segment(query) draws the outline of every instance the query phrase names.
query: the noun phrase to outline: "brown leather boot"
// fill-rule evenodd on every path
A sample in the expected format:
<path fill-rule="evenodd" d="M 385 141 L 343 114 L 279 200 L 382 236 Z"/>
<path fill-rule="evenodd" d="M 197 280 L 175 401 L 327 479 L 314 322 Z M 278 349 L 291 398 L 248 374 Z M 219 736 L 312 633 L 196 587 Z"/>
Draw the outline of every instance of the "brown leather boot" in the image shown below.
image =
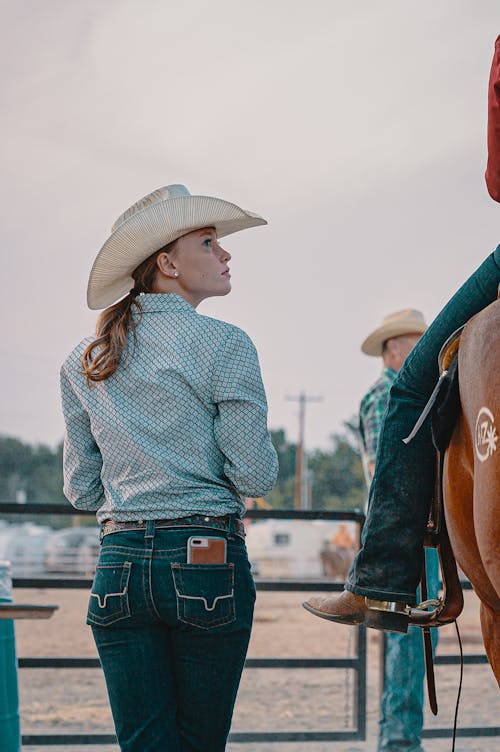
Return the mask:
<path fill-rule="evenodd" d="M 340 596 L 312 597 L 303 603 L 304 608 L 317 616 L 340 623 L 349 624 L 359 624 L 364 622 L 367 608 L 364 596 L 358 595 L 346 590 Z"/>
<path fill-rule="evenodd" d="M 326 597 L 313 597 L 303 603 L 305 609 L 317 616 L 335 622 L 350 625 L 355 625 L 363 623 L 368 627 L 384 630 L 406 633 L 408 626 L 408 611 L 405 603 L 375 601 L 348 591 L 343 591 L 339 597 L 330 596 Z"/>

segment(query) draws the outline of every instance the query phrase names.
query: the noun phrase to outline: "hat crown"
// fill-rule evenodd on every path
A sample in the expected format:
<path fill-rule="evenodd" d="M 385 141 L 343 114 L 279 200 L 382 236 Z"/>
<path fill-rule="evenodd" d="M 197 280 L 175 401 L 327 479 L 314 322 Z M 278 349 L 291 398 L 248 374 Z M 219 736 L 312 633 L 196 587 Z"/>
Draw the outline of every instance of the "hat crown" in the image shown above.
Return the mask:
<path fill-rule="evenodd" d="M 361 346 L 362 351 L 367 355 L 376 356 L 382 355 L 383 349 L 383 343 L 389 339 L 400 336 L 412 334 L 423 334 L 427 328 L 424 316 L 422 312 L 415 309 L 408 308 L 388 314 L 383 319 L 382 324 L 369 335 L 364 341 Z"/>
<path fill-rule="evenodd" d="M 166 186 L 160 187 L 136 202 L 123 213 L 118 218 L 112 226 L 112 233 L 129 218 L 146 208 L 152 205 L 163 201 L 181 197 L 192 196 L 189 191 L 183 184 L 174 184 Z"/>
<path fill-rule="evenodd" d="M 426 326 L 425 320 L 422 312 L 415 309 L 408 309 L 410 308 L 388 314 L 384 317 L 382 323 L 384 325 L 389 324 L 393 324 L 410 320 L 414 323 L 417 322 L 421 322 L 423 326 Z"/>

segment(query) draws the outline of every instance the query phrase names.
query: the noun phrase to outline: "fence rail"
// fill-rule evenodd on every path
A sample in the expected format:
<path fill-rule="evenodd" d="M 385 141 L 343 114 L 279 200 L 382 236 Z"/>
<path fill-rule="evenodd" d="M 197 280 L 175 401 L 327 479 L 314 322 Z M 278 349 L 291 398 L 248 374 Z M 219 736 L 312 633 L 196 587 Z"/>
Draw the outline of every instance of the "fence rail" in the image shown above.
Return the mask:
<path fill-rule="evenodd" d="M 366 632 L 364 627 L 356 628 L 355 655 L 349 658 L 248 658 L 245 664 L 245 670 L 258 669 L 312 669 L 349 670 L 354 672 L 353 712 L 354 726 L 352 730 L 260 732 L 232 732 L 229 738 L 229 742 L 248 743 L 343 741 L 363 741 L 366 737 Z M 356 523 L 360 532 L 365 516 L 359 512 L 264 510 L 248 510 L 249 519 L 315 520 L 352 521 Z M 43 746 L 115 744 L 117 739 L 111 734 L 26 734 L 21 738 L 24 746 L 38 745 Z M 14 589 L 90 589 L 92 582 L 90 577 L 43 576 L 13 577 Z M 343 585 L 318 579 L 293 579 L 281 580 L 257 578 L 256 583 L 257 590 L 289 592 L 298 591 L 342 591 Z M 20 669 L 66 669 L 99 668 L 100 664 L 98 657 L 40 657 L 20 656 L 18 663 Z M 26 504 L 0 503 L 0 514 L 32 515 L 51 514 L 89 516 L 93 514 L 74 509 L 68 504 Z"/>
<path fill-rule="evenodd" d="M 362 741 L 366 739 L 366 632 L 364 627 L 356 628 L 355 655 L 351 658 L 284 658 L 247 658 L 245 669 L 265 668 L 298 669 L 309 669 L 320 668 L 352 670 L 355 676 L 353 697 L 354 709 L 354 728 L 350 730 L 295 732 L 232 732 L 229 741 L 238 743 L 266 742 Z M 311 520 L 354 521 L 360 533 L 365 517 L 361 512 L 266 510 L 248 510 L 247 517 L 253 519 Z M 25 734 L 22 739 L 23 745 L 29 746 L 38 745 L 43 746 L 113 744 L 117 741 L 113 734 Z M 283 580 L 256 578 L 256 590 L 289 592 L 296 591 L 308 591 L 337 592 L 343 589 L 342 584 L 318 579 L 289 579 Z M 13 586 L 17 589 L 90 589 L 93 580 L 87 577 L 38 576 L 34 577 L 13 577 Z M 99 668 L 99 658 L 83 657 L 37 657 L 21 656 L 19 660 L 19 669 L 64 669 Z M 33 504 L 0 503 L 0 515 L 13 514 L 92 516 L 93 513 L 76 510 L 66 504 Z M 491 737 L 500 735 L 500 727 L 470 727 L 458 729 L 457 736 L 462 737 Z M 451 728 L 424 729 L 422 736 L 426 738 L 447 738 L 452 736 Z M 436 665 L 456 665 L 460 663 L 460 655 L 437 655 L 435 661 Z M 486 656 L 482 654 L 464 655 L 465 665 L 488 663 Z M 466 583 L 464 587 L 470 589 L 470 584 Z"/>

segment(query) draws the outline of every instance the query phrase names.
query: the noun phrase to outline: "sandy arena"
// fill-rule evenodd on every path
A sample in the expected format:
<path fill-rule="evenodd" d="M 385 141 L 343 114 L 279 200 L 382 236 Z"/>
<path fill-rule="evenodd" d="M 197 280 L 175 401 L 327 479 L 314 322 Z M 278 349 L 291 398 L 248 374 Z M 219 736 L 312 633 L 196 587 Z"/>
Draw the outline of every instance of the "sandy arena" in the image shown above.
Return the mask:
<path fill-rule="evenodd" d="M 353 672 L 342 669 L 247 669 L 243 677 L 232 727 L 233 731 L 328 731 L 353 729 Z M 113 728 L 101 669 L 48 670 L 44 669 L 23 669 L 19 671 L 22 733 L 113 733 Z M 353 630 L 312 617 L 300 607 L 304 594 L 259 592 L 257 602 L 256 617 L 249 657 L 346 657 L 352 655 L 354 646 Z M 21 603 L 55 603 L 60 609 L 50 621 L 35 622 L 25 621 L 16 623 L 18 656 L 96 656 L 90 630 L 84 623 L 87 595 L 85 591 L 58 590 L 44 591 L 16 590 L 15 601 Z M 379 633 L 368 629 L 368 736 L 366 742 L 266 743 L 228 744 L 228 752 L 328 752 L 334 749 L 340 752 L 363 752 L 376 749 L 379 670 Z M 500 724 L 499 693 L 488 665 L 465 666 L 464 682 L 458 726 L 486 727 Z M 441 666 L 436 669 L 439 713 L 436 719 L 426 710 L 426 727 L 448 727 L 452 725 L 459 675 L 459 666 Z M 477 598 L 468 591 L 460 626 L 466 654 L 482 652 Z M 493 752 L 499 749 L 500 738 L 458 738 L 456 752 Z M 72 752 L 119 752 L 116 745 L 37 747 L 24 747 L 35 752 L 44 752 L 50 749 Z M 454 627 L 440 629 L 440 653 L 458 653 Z M 427 739 L 425 745 L 426 752 L 443 752 L 451 749 L 451 739 Z"/>

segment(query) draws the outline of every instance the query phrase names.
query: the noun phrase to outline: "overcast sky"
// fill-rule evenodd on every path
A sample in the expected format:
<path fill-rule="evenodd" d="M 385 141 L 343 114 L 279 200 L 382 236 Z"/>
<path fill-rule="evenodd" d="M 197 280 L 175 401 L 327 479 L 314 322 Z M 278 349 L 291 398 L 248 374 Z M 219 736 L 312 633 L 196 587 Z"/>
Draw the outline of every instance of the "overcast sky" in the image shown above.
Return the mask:
<path fill-rule="evenodd" d="M 357 411 L 360 398 L 378 373 L 381 363 L 360 353 L 360 343 L 387 313 L 406 307 L 420 308 L 430 321 L 455 289 L 500 241 L 500 207 L 488 197 L 485 186 L 487 84 L 494 41 L 500 30 L 499 0 L 422 0 L 419 4 L 395 0 L 308 0 L 192 0 L 184 3 L 167 0 L 3 0 L 1 7 L 1 187 L 2 323 L 0 385 L 2 397 L 0 433 L 54 445 L 64 435 L 58 389 L 58 368 L 69 350 L 94 328 L 96 313 L 86 310 L 85 293 L 89 269 L 114 220 L 134 201 L 162 184 L 185 183 L 192 192 L 219 196 L 266 216 L 270 225 L 231 236 L 224 243 L 233 255 L 231 296 L 204 302 L 198 311 L 238 324 L 250 334 L 259 352 L 269 402 L 271 427 L 285 427 L 293 441 L 297 435 L 297 407 L 284 399 L 303 390 L 325 400 L 308 408 L 306 440 L 309 448 L 328 446 L 329 436 Z"/>

